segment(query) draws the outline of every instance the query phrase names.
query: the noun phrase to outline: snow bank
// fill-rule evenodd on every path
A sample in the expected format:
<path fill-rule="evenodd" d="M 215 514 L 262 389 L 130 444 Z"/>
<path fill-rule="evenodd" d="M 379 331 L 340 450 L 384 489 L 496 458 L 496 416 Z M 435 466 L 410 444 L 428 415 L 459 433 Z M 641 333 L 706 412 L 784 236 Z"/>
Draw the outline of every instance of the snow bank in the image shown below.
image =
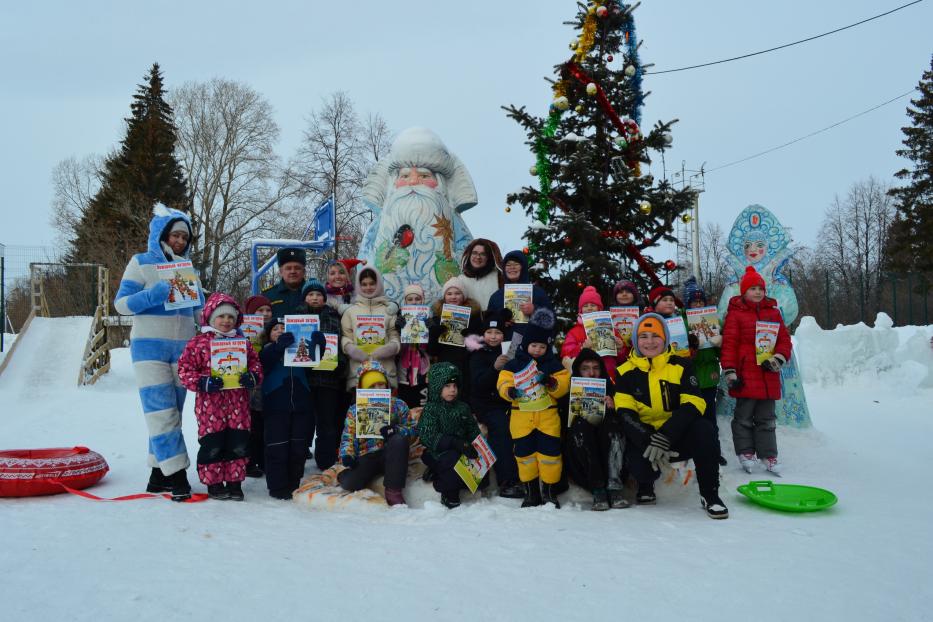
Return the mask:
<path fill-rule="evenodd" d="M 4 333 L 3 338 L 3 350 L 0 354 L 0 364 L 9 352 L 13 345 L 16 339 L 17 335 L 9 333 Z"/>
<path fill-rule="evenodd" d="M 891 385 L 907 391 L 933 387 L 933 326 L 911 326 L 894 328 L 891 318 L 886 313 L 878 313 L 873 328 L 861 323 L 849 326 L 840 325 L 831 330 L 821 329 L 813 317 L 807 316 L 802 319 L 794 337 L 795 352 L 798 356 L 804 382 L 825 386 L 857 383 L 861 386 Z"/>

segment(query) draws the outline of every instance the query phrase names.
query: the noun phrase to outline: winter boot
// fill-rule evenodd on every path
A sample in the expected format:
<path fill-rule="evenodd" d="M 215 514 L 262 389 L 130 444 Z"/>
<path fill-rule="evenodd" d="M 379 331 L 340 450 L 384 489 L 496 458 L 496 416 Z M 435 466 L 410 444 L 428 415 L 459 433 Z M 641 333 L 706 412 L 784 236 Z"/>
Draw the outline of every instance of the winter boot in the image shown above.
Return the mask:
<path fill-rule="evenodd" d="M 172 484 L 170 478 L 167 478 L 158 467 L 152 468 L 146 491 L 150 493 L 172 492 Z"/>
<path fill-rule="evenodd" d="M 525 491 L 524 499 L 521 505 L 522 508 L 533 507 L 539 506 L 543 504 L 540 487 L 539 486 L 539 480 L 537 479 L 524 483 Z"/>
<path fill-rule="evenodd" d="M 509 482 L 500 486 L 499 489 L 498 496 L 503 498 L 518 499 L 524 498 L 525 494 L 525 489 L 519 482 Z"/>
<path fill-rule="evenodd" d="M 389 506 L 406 505 L 406 502 L 401 489 L 387 488 L 386 487 L 384 495 Z"/>
<path fill-rule="evenodd" d="M 442 492 L 441 497 L 441 502 L 447 509 L 454 509 L 460 506 L 460 494 L 459 490 L 453 490 L 455 491 Z"/>
<path fill-rule="evenodd" d="M 287 489 L 278 489 L 274 490 L 270 490 L 269 493 L 270 497 L 281 500 L 285 501 L 289 501 L 293 499 L 292 491 Z"/>
<path fill-rule="evenodd" d="M 252 478 L 262 478 L 265 474 L 262 468 L 261 468 L 256 464 L 249 464 L 246 471 L 246 476 Z"/>
<path fill-rule="evenodd" d="M 610 509 L 610 503 L 606 489 L 598 488 L 593 489 L 593 502 L 591 508 L 594 511 L 605 511 Z"/>
<path fill-rule="evenodd" d="M 207 486 L 207 493 L 209 498 L 217 500 L 228 500 L 231 498 L 229 492 L 223 484 L 211 484 Z"/>
<path fill-rule="evenodd" d="M 654 486 L 652 482 L 646 483 L 639 483 L 636 498 L 636 503 L 639 505 L 655 505 L 657 499 L 654 490 Z"/>
<path fill-rule="evenodd" d="M 543 502 L 553 504 L 556 509 L 560 509 L 561 506 L 558 499 L 558 495 L 556 489 L 557 484 L 550 484 L 544 483 L 542 486 L 542 492 Z"/>
<path fill-rule="evenodd" d="M 701 496 L 701 505 L 706 511 L 709 517 L 715 519 L 724 519 L 728 518 L 728 510 L 715 491 Z"/>
<path fill-rule="evenodd" d="M 178 502 L 182 502 L 191 498 L 191 488 L 186 475 L 186 471 L 183 469 L 174 473 L 170 476 L 168 478 L 171 483 L 171 490 L 172 500 Z"/>
<path fill-rule="evenodd" d="M 610 508 L 615 509 L 621 509 L 630 507 L 630 502 L 623 497 L 623 489 L 611 489 L 608 491 Z"/>
<path fill-rule="evenodd" d="M 783 465 L 779 462 L 777 457 L 770 457 L 764 460 L 764 465 L 766 470 L 775 475 L 780 477 L 783 469 Z"/>
<path fill-rule="evenodd" d="M 754 468 L 759 464 L 758 459 L 754 453 L 743 453 L 738 455 L 739 461 L 742 468 L 748 473 L 752 473 Z"/>
<path fill-rule="evenodd" d="M 725 466 L 729 465 L 727 460 L 724 456 L 720 455 L 719 460 L 719 465 L 721 466 Z"/>
<path fill-rule="evenodd" d="M 244 501 L 245 497 L 242 489 L 241 482 L 228 482 L 226 485 L 226 491 L 229 496 L 228 498 L 235 501 Z"/>

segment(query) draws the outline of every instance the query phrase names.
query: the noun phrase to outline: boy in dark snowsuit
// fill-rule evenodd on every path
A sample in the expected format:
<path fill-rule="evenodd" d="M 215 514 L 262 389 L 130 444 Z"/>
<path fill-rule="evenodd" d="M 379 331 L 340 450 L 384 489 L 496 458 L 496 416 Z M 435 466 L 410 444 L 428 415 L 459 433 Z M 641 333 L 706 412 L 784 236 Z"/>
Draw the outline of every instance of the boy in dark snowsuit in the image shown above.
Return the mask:
<path fill-rule="evenodd" d="M 508 308 L 499 311 L 487 313 L 483 325 L 483 335 L 470 335 L 465 338 L 466 347 L 470 354 L 471 387 L 470 404 L 479 422 L 487 426 L 489 446 L 497 457 L 493 466 L 499 490 L 498 495 L 505 498 L 524 498 L 524 489 L 519 480 L 517 464 L 515 460 L 512 436 L 510 430 L 510 403 L 500 396 L 497 389 L 497 381 L 500 372 L 510 359 L 503 354 L 501 344 L 506 334 L 506 327 L 512 316 Z"/>
<path fill-rule="evenodd" d="M 467 487 L 453 468 L 462 454 L 471 459 L 478 455 L 471 442 L 481 433 L 467 403 L 458 399 L 461 378 L 458 368 L 451 363 L 441 362 L 431 366 L 428 373 L 428 398 L 418 423 L 418 433 L 425 450 L 422 459 L 434 475 L 432 479 L 435 490 L 441 493 L 441 503 L 450 509 L 460 506 L 460 489 Z"/>
<path fill-rule="evenodd" d="M 601 421 L 591 421 L 581 416 L 575 417 L 564 439 L 563 447 L 565 468 L 572 480 L 579 485 L 591 491 L 593 495 L 592 510 L 598 511 L 628 507 L 629 503 L 623 497 L 622 471 L 625 439 L 621 421 L 617 415 L 613 399 L 615 385 L 606 372 L 603 358 L 590 348 L 583 348 L 574 361 L 572 368 L 572 377 L 606 379 L 605 414 Z M 568 413 L 570 398 L 566 396 L 559 401 L 563 413 Z M 570 414 L 564 414 L 565 422 Z"/>

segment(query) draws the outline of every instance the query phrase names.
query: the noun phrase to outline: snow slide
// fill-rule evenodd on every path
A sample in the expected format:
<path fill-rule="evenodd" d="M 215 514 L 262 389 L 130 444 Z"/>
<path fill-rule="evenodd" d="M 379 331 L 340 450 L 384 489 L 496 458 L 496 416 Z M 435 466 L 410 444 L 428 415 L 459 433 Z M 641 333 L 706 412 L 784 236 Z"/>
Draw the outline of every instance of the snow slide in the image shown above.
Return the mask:
<path fill-rule="evenodd" d="M 35 317 L 27 330 L 18 337 L 16 348 L 0 378 L 0 390 L 16 392 L 22 397 L 37 399 L 58 391 L 62 386 L 76 385 L 85 346 L 93 318 L 77 316 L 60 318 Z"/>

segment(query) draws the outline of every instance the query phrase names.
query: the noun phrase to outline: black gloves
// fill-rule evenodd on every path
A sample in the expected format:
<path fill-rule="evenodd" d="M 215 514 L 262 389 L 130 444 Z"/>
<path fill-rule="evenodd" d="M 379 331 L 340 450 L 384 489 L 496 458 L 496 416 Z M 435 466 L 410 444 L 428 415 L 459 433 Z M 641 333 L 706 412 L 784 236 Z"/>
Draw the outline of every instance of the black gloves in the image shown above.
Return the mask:
<path fill-rule="evenodd" d="M 248 371 L 241 374 L 239 379 L 239 383 L 241 387 L 248 389 L 252 389 L 258 384 L 258 380 L 257 376 L 252 372 Z"/>
<path fill-rule="evenodd" d="M 291 346 L 295 343 L 295 337 L 293 333 L 289 332 L 284 332 L 277 338 L 276 345 L 283 350 L 284 350 Z"/>
<path fill-rule="evenodd" d="M 776 356 L 772 356 L 761 363 L 761 367 L 766 371 L 775 372 L 780 372 L 783 364 L 783 359 Z"/>
<path fill-rule="evenodd" d="M 392 425 L 382 426 L 379 431 L 384 440 L 388 440 L 391 436 L 395 435 L 398 431 L 397 427 L 393 423 Z"/>
<path fill-rule="evenodd" d="M 688 345 L 690 349 L 695 350 L 699 349 L 699 340 L 697 336 L 692 333 L 688 333 Z"/>
<path fill-rule="evenodd" d="M 514 387 L 510 387 L 507 393 L 510 400 L 517 400 L 521 398 L 523 394 L 518 389 Z"/>
<path fill-rule="evenodd" d="M 478 453 L 477 451 L 470 441 L 462 441 L 460 451 L 463 455 L 470 459 L 474 459 L 478 458 Z"/>
<path fill-rule="evenodd" d="M 318 361 L 322 359 L 326 348 L 326 339 L 324 335 L 321 331 L 314 331 L 310 336 L 310 349 L 313 354 L 317 348 L 318 353 L 316 357 Z"/>
<path fill-rule="evenodd" d="M 429 340 L 432 342 L 436 342 L 448 331 L 448 327 L 440 324 L 433 324 L 428 328 L 429 336 Z"/>
<path fill-rule="evenodd" d="M 223 387 L 223 380 L 218 377 L 205 376 L 201 378 L 199 385 L 199 391 L 209 393 L 215 393 L 221 391 Z"/>
<path fill-rule="evenodd" d="M 544 385 L 547 390 L 552 391 L 557 389 L 558 385 L 558 379 L 552 375 L 547 375 L 544 380 Z"/>
<path fill-rule="evenodd" d="M 406 324 L 406 319 L 403 314 L 399 313 L 396 318 L 395 327 L 397 331 L 402 331 Z"/>
<path fill-rule="evenodd" d="M 343 466 L 349 468 L 353 468 L 357 463 L 356 458 L 352 456 L 346 455 L 341 458 L 341 462 Z"/>
<path fill-rule="evenodd" d="M 740 378 L 739 378 L 734 370 L 726 370 L 723 374 L 724 381 L 728 389 L 733 390 L 737 390 L 741 389 L 744 385 L 744 381 Z"/>

